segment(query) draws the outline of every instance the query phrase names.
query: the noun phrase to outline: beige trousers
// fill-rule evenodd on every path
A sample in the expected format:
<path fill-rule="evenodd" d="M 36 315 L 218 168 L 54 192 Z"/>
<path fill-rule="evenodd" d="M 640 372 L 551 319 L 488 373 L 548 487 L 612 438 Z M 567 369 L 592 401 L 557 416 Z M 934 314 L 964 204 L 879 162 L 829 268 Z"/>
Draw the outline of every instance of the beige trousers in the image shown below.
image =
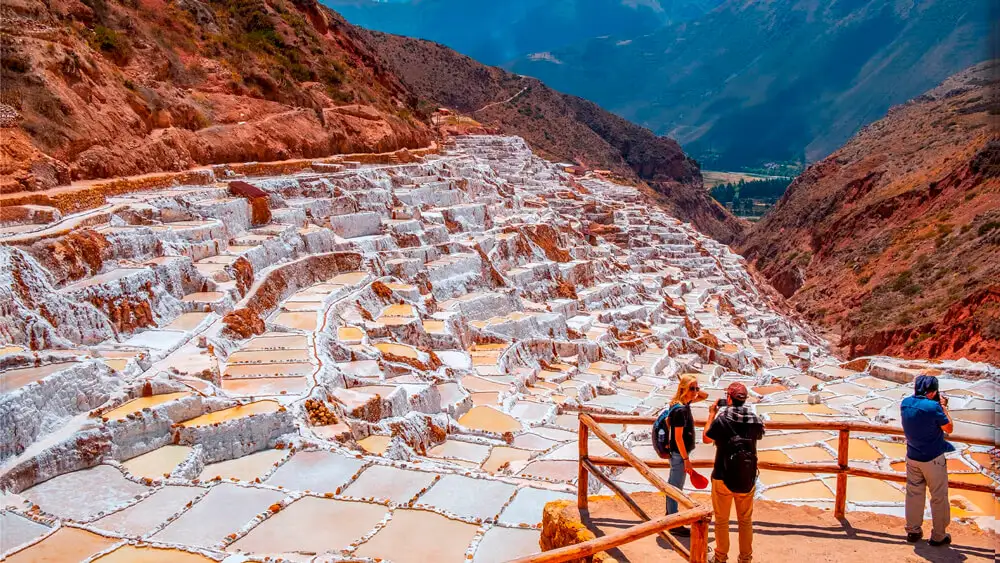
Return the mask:
<path fill-rule="evenodd" d="M 930 539 L 936 541 L 942 540 L 946 534 L 946 529 L 951 517 L 948 495 L 948 484 L 947 463 L 944 453 L 933 460 L 926 462 L 920 462 L 907 458 L 906 463 L 907 482 L 906 486 L 905 505 L 906 529 L 907 533 L 916 533 L 921 531 L 925 507 L 926 490 L 929 489 L 931 497 L 932 531 Z"/>
<path fill-rule="evenodd" d="M 714 512 L 715 556 L 715 561 L 719 563 L 727 562 L 730 545 L 729 528 L 731 509 L 735 503 L 738 526 L 739 550 L 739 563 L 750 563 L 752 559 L 752 548 L 753 534 L 752 519 L 755 488 L 747 493 L 734 493 L 727 488 L 723 481 L 712 479 L 712 500 Z"/>

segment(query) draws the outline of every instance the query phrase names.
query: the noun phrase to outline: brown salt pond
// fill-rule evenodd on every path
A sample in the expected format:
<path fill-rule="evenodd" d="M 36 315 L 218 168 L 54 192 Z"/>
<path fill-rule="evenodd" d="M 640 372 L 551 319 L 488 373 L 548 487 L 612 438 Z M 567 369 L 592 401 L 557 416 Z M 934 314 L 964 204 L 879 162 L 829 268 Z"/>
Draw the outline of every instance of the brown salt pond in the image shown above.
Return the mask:
<path fill-rule="evenodd" d="M 242 418 L 258 414 L 263 414 L 277 412 L 281 405 L 275 401 L 269 400 L 263 400 L 250 403 L 245 405 L 241 405 L 205 414 L 200 416 L 180 423 L 181 427 L 200 427 Z"/>
<path fill-rule="evenodd" d="M 338 552 L 345 549 L 371 531 L 388 514 L 385 506 L 369 503 L 329 499 L 307 496 L 296 501 L 251 530 L 248 534 L 226 549 L 231 552 L 241 552 L 261 555 L 305 552 L 312 553 Z"/>
<path fill-rule="evenodd" d="M 274 470 L 274 466 L 289 454 L 283 450 L 267 449 L 238 458 L 206 465 L 199 477 L 200 481 L 206 481 L 218 476 L 225 480 L 236 479 L 249 482 L 264 476 Z"/>
<path fill-rule="evenodd" d="M 789 448 L 784 451 L 794 462 L 828 462 L 834 459 L 835 456 L 825 449 L 819 446 L 805 446 L 807 447 Z"/>
<path fill-rule="evenodd" d="M 189 446 L 171 445 L 166 445 L 126 461 L 122 463 L 123 468 L 134 476 L 152 479 L 160 479 L 169 474 L 182 462 L 188 457 L 193 449 Z"/>
<path fill-rule="evenodd" d="M 4 392 L 9 392 L 40 380 L 51 374 L 68 369 L 80 363 L 81 362 L 64 362 L 34 367 L 20 368 L 7 371 L 0 373 L 0 389 Z"/>
<path fill-rule="evenodd" d="M 177 549 L 148 546 L 139 547 L 131 545 L 124 545 L 94 560 L 95 563 L 216 563 L 213 559 L 197 553 Z"/>
<path fill-rule="evenodd" d="M 80 529 L 64 526 L 41 541 L 13 554 L 5 559 L 10 563 L 39 563 L 43 562 L 62 563 L 78 562 L 86 559 L 96 553 L 106 550 L 120 541 Z"/>
<path fill-rule="evenodd" d="M 882 455 L 869 444 L 866 440 L 858 438 L 851 438 L 849 444 L 849 459 L 853 460 L 876 461 L 882 459 Z M 839 445 L 836 440 L 826 442 L 833 448 L 837 449 Z"/>
<path fill-rule="evenodd" d="M 379 558 L 397 563 L 415 563 L 463 561 L 467 550 L 478 529 L 478 526 L 453 520 L 432 512 L 420 510 L 395 510 L 390 523 L 357 549 L 355 555 L 362 557 Z"/>
<path fill-rule="evenodd" d="M 499 433 L 512 432 L 516 432 L 522 429 L 521 423 L 516 419 L 508 415 L 488 406 L 476 406 L 471 409 L 458 420 L 459 424 L 471 429 Z"/>
<path fill-rule="evenodd" d="M 775 434 L 766 434 L 764 438 L 758 442 L 758 449 L 782 448 L 786 446 L 801 445 L 813 443 L 829 439 L 833 433 L 818 431 L 806 431 L 806 432 Z"/>

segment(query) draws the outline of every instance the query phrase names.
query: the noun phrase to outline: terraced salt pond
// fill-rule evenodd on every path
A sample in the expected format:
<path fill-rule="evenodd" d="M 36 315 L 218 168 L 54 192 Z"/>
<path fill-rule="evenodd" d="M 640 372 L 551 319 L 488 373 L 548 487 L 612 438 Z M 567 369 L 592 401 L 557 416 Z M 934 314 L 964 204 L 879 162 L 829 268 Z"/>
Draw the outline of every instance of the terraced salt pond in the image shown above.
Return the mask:
<path fill-rule="evenodd" d="M 733 380 L 751 388 L 751 406 L 769 423 L 850 420 L 898 425 L 898 406 L 917 373 L 939 373 L 961 433 L 992 437 L 996 414 L 996 368 L 964 361 L 924 362 L 875 357 L 840 363 L 809 332 L 775 312 L 757 293 L 740 257 L 644 202 L 634 190 L 591 177 L 571 180 L 559 168 L 538 159 L 516 138 L 474 137 L 415 162 L 247 179 L 270 195 L 274 220 L 262 227 L 248 224 L 247 204 L 220 183 L 123 196 L 122 205 L 140 202 L 158 234 L 173 241 L 171 254 L 128 257 L 143 268 L 111 269 L 59 292 L 102 291 L 116 304 L 113 285 L 139 278 L 156 288 L 151 303 L 159 326 L 107 334 L 99 344 L 74 342 L 74 349 L 28 351 L 28 343 L 3 344 L 2 398 L 14 406 L 51 404 L 38 427 L 9 444 L 0 474 L 18 494 L 0 513 L 0 556 L 10 561 L 218 561 L 242 553 L 254 561 L 504 561 L 537 551 L 543 504 L 576 498 L 579 411 L 654 415 L 666 407 L 681 375 L 692 374 L 714 401 Z M 760 444 L 760 460 L 807 465 L 834 463 L 838 442 L 834 431 L 769 431 Z M 763 470 L 757 483 L 760 498 L 832 509 L 836 481 L 830 475 Z M 890 436 L 854 433 L 848 449 L 853 466 L 902 472 L 906 446 Z M 899 484 L 850 477 L 847 510 L 902 514 L 903 490 Z M 947 463 L 953 479 L 990 486 L 998 476 L 988 448 L 960 444 Z M 998 507 L 991 494 L 952 490 L 952 516 L 993 528 Z M 640 458 L 655 458 L 647 426 L 608 424 L 605 429 Z M 609 474 L 626 491 L 651 490 L 648 481 L 632 468 Z M 108 222 L 105 232 L 128 238 L 141 229 Z M 699 444 L 691 458 L 708 462 L 715 448 Z M 236 270 L 238 255 L 252 264 L 252 281 Z M 595 224 L 616 227 L 605 236 L 584 236 Z M 613 455 L 607 445 L 591 439 L 592 455 Z M 180 207 L 198 220 L 171 223 Z M 704 417 L 708 402 L 694 405 L 695 417 Z"/>

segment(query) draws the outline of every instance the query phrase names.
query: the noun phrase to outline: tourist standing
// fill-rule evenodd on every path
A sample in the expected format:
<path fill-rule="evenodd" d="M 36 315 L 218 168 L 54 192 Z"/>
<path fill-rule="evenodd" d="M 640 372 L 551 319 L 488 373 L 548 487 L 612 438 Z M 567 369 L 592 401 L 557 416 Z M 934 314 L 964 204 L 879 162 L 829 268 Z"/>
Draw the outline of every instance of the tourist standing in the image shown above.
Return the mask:
<path fill-rule="evenodd" d="M 730 545 L 729 524 L 731 509 L 735 503 L 738 525 L 739 551 L 738 563 L 750 563 L 752 559 L 752 541 L 753 537 L 752 518 L 757 475 L 757 462 L 756 443 L 764 436 L 764 424 L 745 404 L 749 394 L 742 383 L 733 383 L 726 389 L 726 398 L 710 406 L 702 441 L 716 444 L 716 453 L 712 479 L 712 498 L 715 522 L 714 527 L 716 542 L 714 563 L 727 562 Z"/>
<path fill-rule="evenodd" d="M 654 440 L 658 455 L 671 459 L 668 482 L 679 490 L 683 490 L 687 473 L 694 471 L 689 457 L 695 446 L 694 420 L 689 405 L 696 400 L 702 400 L 708 396 L 701 392 L 696 376 L 690 374 L 680 375 L 677 389 L 666 411 L 659 416 L 654 428 Z M 678 502 L 667 495 L 666 502 L 666 515 L 678 512 Z M 688 528 L 681 526 L 670 530 L 673 535 L 689 538 L 691 532 Z"/>
<path fill-rule="evenodd" d="M 925 507 L 926 489 L 930 490 L 931 497 L 932 533 L 928 543 L 934 547 L 951 543 L 951 536 L 945 532 L 950 520 L 950 508 L 948 496 L 948 481 L 946 453 L 955 451 L 955 447 L 945 440 L 945 436 L 953 431 L 954 426 L 947 409 L 947 399 L 940 394 L 937 377 L 922 375 L 915 379 L 914 395 L 904 399 L 901 404 L 901 418 L 907 445 L 906 462 L 907 482 L 905 500 L 905 527 L 908 542 L 914 543 L 922 539 L 922 524 Z"/>

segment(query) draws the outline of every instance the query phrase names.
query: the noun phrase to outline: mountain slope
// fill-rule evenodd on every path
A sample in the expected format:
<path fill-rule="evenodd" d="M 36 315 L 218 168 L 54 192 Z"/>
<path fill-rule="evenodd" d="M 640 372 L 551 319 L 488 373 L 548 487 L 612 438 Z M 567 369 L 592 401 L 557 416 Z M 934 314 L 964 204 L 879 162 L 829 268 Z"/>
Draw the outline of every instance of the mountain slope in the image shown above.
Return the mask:
<path fill-rule="evenodd" d="M 832 152 L 864 125 L 884 115 L 888 108 L 929 90 L 950 75 L 988 58 L 990 23 L 996 14 L 989 0 L 931 0 L 887 2 L 883 0 L 759 0 L 729 0 L 698 20 L 667 26 L 645 37 L 596 39 L 574 47 L 554 51 L 550 56 L 521 58 L 511 69 L 519 73 L 537 77 L 554 88 L 590 99 L 629 120 L 676 139 L 705 166 L 733 168 L 775 161 L 819 160 Z"/>
<path fill-rule="evenodd" d="M 653 196 L 676 216 L 695 225 L 704 232 L 723 242 L 732 241 L 744 228 L 743 224 L 710 197 L 704 189 L 697 164 L 685 155 L 677 143 L 607 112 L 591 102 L 557 92 L 535 79 L 517 76 L 495 67 L 488 67 L 436 43 L 370 31 L 369 41 L 385 62 L 417 96 L 470 115 L 480 122 L 523 137 L 542 155 L 562 161 L 577 161 L 597 169 L 609 169 L 625 177 L 648 182 Z"/>
<path fill-rule="evenodd" d="M 951 77 L 939 87 L 890 112 L 885 118 L 865 128 L 833 155 L 807 169 L 790 187 L 775 209 L 756 225 L 740 246 L 740 250 L 800 312 L 840 336 L 840 345 L 853 356 L 882 353 L 912 357 L 988 359 L 995 362 L 1000 356 L 1000 140 L 996 129 L 1000 103 L 996 95 L 1000 62 L 985 63 Z"/>
<path fill-rule="evenodd" d="M 0 101 L 7 116 L 0 132 L 0 191 L 39 189 L 80 179 L 147 173 L 221 162 L 288 159 L 344 152 L 389 150 L 427 145 L 432 139 L 429 124 L 413 118 L 415 98 L 380 63 L 356 31 L 339 16 L 309 0 L 184 0 L 175 3 L 158 0 L 112 3 L 101 0 L 14 0 L 3 3 L 3 63 L 0 78 Z M 363 104 L 346 110 L 337 106 Z"/>
<path fill-rule="evenodd" d="M 430 40 L 441 43 L 486 64 L 499 65 L 530 53 L 554 49 L 603 35 L 634 36 L 649 33 L 665 23 L 690 19 L 704 13 L 716 5 L 719 0 L 648 0 L 639 2 L 620 0 L 505 0 L 501 2 L 458 0 L 400 0 L 388 2 L 375 0 L 323 0 L 325 4 L 338 11 L 352 23 L 367 28 L 389 33 Z"/>

